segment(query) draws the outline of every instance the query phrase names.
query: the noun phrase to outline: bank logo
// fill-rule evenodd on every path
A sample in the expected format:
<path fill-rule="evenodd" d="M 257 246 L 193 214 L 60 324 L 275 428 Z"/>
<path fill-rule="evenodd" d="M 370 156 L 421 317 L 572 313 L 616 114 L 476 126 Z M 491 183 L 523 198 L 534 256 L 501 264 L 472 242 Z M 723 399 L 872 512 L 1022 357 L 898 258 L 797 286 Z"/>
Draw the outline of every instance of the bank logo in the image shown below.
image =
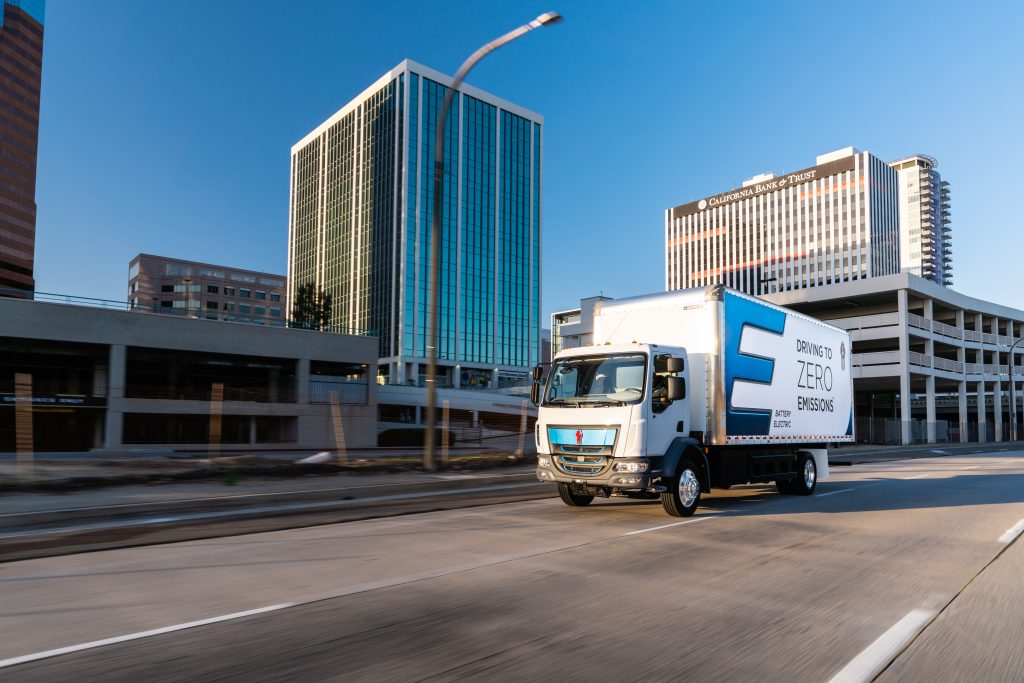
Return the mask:
<path fill-rule="evenodd" d="M 707 206 L 707 201 L 703 199 L 699 201 L 698 205 L 698 209 L 700 210 L 704 210 Z"/>

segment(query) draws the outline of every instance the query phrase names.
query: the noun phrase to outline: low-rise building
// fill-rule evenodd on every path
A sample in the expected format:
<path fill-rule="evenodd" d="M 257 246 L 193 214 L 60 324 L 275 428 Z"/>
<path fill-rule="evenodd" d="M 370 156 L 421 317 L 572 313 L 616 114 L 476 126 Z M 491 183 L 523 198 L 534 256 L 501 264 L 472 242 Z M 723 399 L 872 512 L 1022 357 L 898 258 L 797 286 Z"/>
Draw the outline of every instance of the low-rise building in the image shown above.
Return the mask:
<path fill-rule="evenodd" d="M 280 326 L 284 326 L 289 316 L 287 296 L 287 277 L 281 275 L 139 253 L 129 264 L 128 301 L 132 310 L 181 314 L 187 317 Z"/>
<path fill-rule="evenodd" d="M 13 452 L 28 433 L 16 434 L 17 406 L 31 405 L 31 449 L 38 452 L 203 447 L 212 443 L 226 449 L 333 449 L 341 435 L 348 447 L 375 447 L 377 434 L 376 338 L 209 320 L 191 320 L 181 316 L 118 311 L 29 300 L 0 299 L 0 443 L 0 452 Z"/>

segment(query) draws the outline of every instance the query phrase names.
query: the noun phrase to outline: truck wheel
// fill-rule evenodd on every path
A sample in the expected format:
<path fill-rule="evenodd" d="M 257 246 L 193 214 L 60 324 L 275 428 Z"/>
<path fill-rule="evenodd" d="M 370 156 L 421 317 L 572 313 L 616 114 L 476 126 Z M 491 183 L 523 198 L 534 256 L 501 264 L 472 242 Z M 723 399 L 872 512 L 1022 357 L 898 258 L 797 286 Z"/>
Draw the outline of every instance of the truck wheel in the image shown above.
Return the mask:
<path fill-rule="evenodd" d="M 668 483 L 667 490 L 660 495 L 663 507 L 669 515 L 679 517 L 688 517 L 694 514 L 699 504 L 700 496 L 700 482 L 697 468 L 691 460 L 685 459 L 679 463 L 679 473 Z"/>
<path fill-rule="evenodd" d="M 797 495 L 811 495 L 816 488 L 817 478 L 816 464 L 813 456 L 807 453 L 801 453 L 798 459 L 797 477 L 789 481 L 789 493 Z"/>
<path fill-rule="evenodd" d="M 559 495 L 561 499 L 566 505 L 574 507 L 580 507 L 589 505 L 594 499 L 594 495 L 577 494 L 573 491 L 571 485 L 560 481 L 558 484 Z"/>

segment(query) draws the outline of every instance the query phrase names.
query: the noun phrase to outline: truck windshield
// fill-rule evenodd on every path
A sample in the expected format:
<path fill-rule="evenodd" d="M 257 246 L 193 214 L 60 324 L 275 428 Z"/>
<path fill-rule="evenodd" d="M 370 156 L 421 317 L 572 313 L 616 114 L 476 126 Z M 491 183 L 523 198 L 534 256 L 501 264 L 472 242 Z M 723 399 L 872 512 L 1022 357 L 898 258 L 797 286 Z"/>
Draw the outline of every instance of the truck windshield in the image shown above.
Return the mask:
<path fill-rule="evenodd" d="M 641 400 L 643 392 L 646 356 L 642 354 L 611 355 L 565 358 L 555 362 L 545 394 L 544 406 L 558 406 L 577 407 L 601 405 L 621 405 L 637 403 Z"/>

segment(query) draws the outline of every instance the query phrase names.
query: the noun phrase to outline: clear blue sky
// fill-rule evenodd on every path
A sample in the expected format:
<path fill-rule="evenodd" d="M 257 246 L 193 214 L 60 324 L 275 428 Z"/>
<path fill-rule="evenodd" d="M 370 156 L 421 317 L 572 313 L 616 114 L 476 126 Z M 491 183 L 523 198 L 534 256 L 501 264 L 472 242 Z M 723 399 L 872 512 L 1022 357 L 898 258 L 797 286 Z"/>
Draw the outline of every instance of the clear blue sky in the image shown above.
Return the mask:
<path fill-rule="evenodd" d="M 663 211 L 667 207 L 730 188 L 758 172 L 795 170 L 812 165 L 817 154 L 852 144 L 888 160 L 918 152 L 935 156 L 952 188 L 956 290 L 1024 309 L 1024 227 L 1021 182 L 1024 61 L 1022 2 L 693 3 L 568 0 L 509 2 L 384 2 L 229 0 L 47 0 L 38 186 L 37 289 L 125 300 L 128 259 L 145 252 L 284 273 L 286 269 L 289 147 L 405 56 L 451 74 L 476 46 L 550 8 L 566 16 L 562 24 L 533 33 L 487 58 L 470 77 L 470 83 L 545 115 L 543 313 L 576 305 L 582 295 L 626 296 L 664 289 Z"/>

